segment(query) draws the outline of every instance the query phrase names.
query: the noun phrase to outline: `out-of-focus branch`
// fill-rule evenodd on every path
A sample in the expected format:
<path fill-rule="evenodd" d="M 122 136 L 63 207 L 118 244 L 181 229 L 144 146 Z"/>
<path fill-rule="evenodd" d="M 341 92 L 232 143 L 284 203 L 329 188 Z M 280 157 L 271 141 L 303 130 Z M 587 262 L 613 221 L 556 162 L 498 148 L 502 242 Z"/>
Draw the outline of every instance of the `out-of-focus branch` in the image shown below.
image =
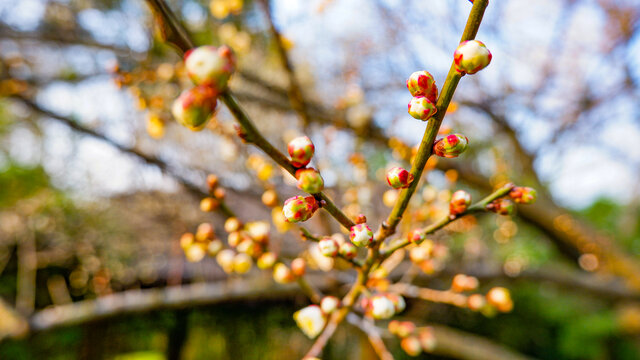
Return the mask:
<path fill-rule="evenodd" d="M 478 336 L 441 325 L 429 324 L 435 337 L 436 346 L 432 353 L 436 355 L 441 355 L 454 358 L 468 360 L 531 360 L 533 359 L 515 352 L 505 347 Z"/>
<path fill-rule="evenodd" d="M 392 354 L 388 351 L 381 337 L 378 329 L 373 323 L 362 318 L 353 313 L 349 313 L 347 317 L 347 321 L 351 324 L 358 328 L 366 334 L 368 339 L 374 350 L 378 356 L 382 360 L 393 360 L 394 358 Z"/>
<path fill-rule="evenodd" d="M 29 318 L 29 322 L 31 331 L 45 331 L 64 326 L 74 325 L 99 320 L 116 316 L 166 309 L 178 309 L 227 302 L 288 298 L 301 292 L 295 283 L 283 285 L 267 281 L 261 275 L 252 278 L 212 283 L 197 283 L 186 285 L 140 290 L 129 290 L 100 297 L 94 300 L 85 300 L 73 303 L 53 307 L 38 311 Z M 312 281 L 317 288 L 328 289 L 332 285 L 330 280 L 325 277 L 312 277 Z"/>
<path fill-rule="evenodd" d="M 269 0 L 260 0 L 265 12 L 269 27 L 270 32 L 276 45 L 277 50 L 283 67 L 287 74 L 289 84 L 288 91 L 288 96 L 292 107 L 300 117 L 305 127 L 311 122 L 306 107 L 301 88 L 296 78 L 294 69 L 287 52 L 282 36 L 275 26 L 273 20 L 269 2 Z"/>
<path fill-rule="evenodd" d="M 27 225 L 26 233 L 22 236 L 17 244 L 17 255 L 18 259 L 17 280 L 16 311 L 25 316 L 31 314 L 34 310 L 35 305 L 36 287 L 37 257 L 36 252 L 35 235 Z"/>
<path fill-rule="evenodd" d="M 438 290 L 426 288 L 404 283 L 397 283 L 390 286 L 390 290 L 401 294 L 406 297 L 417 298 L 431 302 L 448 304 L 460 307 L 467 307 L 467 297 L 466 295 L 448 290 Z"/>
<path fill-rule="evenodd" d="M 21 102 L 33 111 L 52 119 L 65 125 L 75 131 L 80 133 L 102 141 L 109 144 L 120 151 L 134 156 L 142 160 L 146 163 L 154 166 L 158 168 L 164 173 L 175 179 L 187 189 L 191 193 L 199 199 L 209 195 L 197 186 L 176 172 L 172 170 L 169 164 L 158 158 L 144 153 L 137 149 L 125 146 L 116 142 L 112 139 L 92 129 L 86 127 L 71 119 L 52 112 L 43 108 L 28 98 L 16 94 L 12 98 Z M 233 211 L 221 200 L 219 209 L 223 215 L 230 217 L 234 216 Z"/>

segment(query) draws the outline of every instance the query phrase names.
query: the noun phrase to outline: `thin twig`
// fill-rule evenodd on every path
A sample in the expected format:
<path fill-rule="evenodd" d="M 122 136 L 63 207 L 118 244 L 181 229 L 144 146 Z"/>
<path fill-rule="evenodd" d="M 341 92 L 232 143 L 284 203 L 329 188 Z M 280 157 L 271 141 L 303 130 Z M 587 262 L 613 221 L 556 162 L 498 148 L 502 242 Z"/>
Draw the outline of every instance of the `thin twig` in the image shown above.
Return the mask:
<path fill-rule="evenodd" d="M 378 356 L 382 360 L 393 360 L 394 358 L 392 354 L 388 351 L 381 337 L 378 329 L 372 322 L 365 319 L 361 318 L 355 314 L 351 313 L 347 315 L 347 321 L 358 328 L 366 334 L 368 339 L 374 350 Z"/>

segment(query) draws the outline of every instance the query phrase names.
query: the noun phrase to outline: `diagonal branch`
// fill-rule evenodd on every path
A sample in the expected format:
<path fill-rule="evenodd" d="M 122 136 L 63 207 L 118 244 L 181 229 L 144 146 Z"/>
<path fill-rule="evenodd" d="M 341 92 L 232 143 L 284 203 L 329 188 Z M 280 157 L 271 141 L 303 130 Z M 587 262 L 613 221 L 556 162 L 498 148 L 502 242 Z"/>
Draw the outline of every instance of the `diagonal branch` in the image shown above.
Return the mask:
<path fill-rule="evenodd" d="M 381 241 L 393 234 L 405 211 L 413 194 L 417 187 L 427 161 L 432 154 L 432 148 L 448 107 L 453 97 L 455 91 L 462 75 L 456 71 L 455 64 L 452 63 L 448 74 L 436 104 L 437 112 L 428 122 L 423 138 L 421 142 L 416 156 L 411 168 L 411 173 L 416 180 L 412 182 L 409 187 L 401 192 L 392 210 L 387 219 L 381 226 L 376 234 L 376 240 Z M 474 39 L 489 1 L 481 0 L 476 0 L 473 6 L 467 22 L 462 36 L 460 42 Z"/>
<path fill-rule="evenodd" d="M 262 135 L 236 100 L 229 89 L 220 95 L 220 99 L 223 101 L 239 124 L 246 135 L 246 141 L 252 143 L 259 148 L 269 156 L 278 164 L 287 171 L 294 176 L 297 168 L 292 165 L 290 161 L 265 138 Z M 166 41 L 177 47 L 179 52 L 184 53 L 193 47 L 193 43 L 189 38 L 185 30 L 178 22 L 175 16 L 163 0 L 147 0 L 162 28 L 162 34 Z M 321 192 L 315 195 L 320 200 L 322 200 L 323 208 L 328 212 L 342 225 L 348 230 L 355 225 L 333 202 L 326 194 Z"/>

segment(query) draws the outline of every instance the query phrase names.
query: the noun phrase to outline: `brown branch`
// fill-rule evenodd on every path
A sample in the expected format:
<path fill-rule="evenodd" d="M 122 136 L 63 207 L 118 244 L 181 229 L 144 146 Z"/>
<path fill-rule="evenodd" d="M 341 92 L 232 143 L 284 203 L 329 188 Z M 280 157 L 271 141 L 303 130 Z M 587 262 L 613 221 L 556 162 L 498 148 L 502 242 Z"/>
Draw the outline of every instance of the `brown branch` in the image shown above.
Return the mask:
<path fill-rule="evenodd" d="M 292 63 L 291 62 L 284 44 L 282 36 L 275 26 L 273 20 L 269 2 L 269 0 L 259 0 L 265 12 L 271 34 L 274 40 L 282 65 L 286 72 L 289 84 L 287 93 L 292 107 L 301 119 L 303 123 L 303 127 L 305 127 L 310 123 L 310 119 L 305 103 L 301 88 L 296 78 Z"/>
<path fill-rule="evenodd" d="M 234 117 L 241 126 L 246 136 L 245 140 L 253 144 L 259 148 L 275 161 L 280 166 L 294 176 L 297 168 L 293 166 L 287 157 L 286 157 L 267 140 L 262 135 L 236 100 L 230 90 L 226 90 L 220 97 Z M 168 42 L 175 46 L 180 53 L 184 53 L 193 47 L 193 43 L 188 36 L 184 29 L 177 20 L 175 16 L 163 0 L 147 0 L 147 2 L 152 9 L 160 26 L 163 37 Z M 321 192 L 315 195 L 318 199 L 323 201 L 323 208 L 328 212 L 342 225 L 348 230 L 355 225 L 332 201 L 326 194 Z"/>
<path fill-rule="evenodd" d="M 15 95 L 11 97 L 21 102 L 32 110 L 40 114 L 63 124 L 77 132 L 102 141 L 112 146 L 120 151 L 134 156 L 142 160 L 148 164 L 156 167 L 166 174 L 172 177 L 188 190 L 192 194 L 198 198 L 206 197 L 208 194 L 200 189 L 200 187 L 188 180 L 178 173 L 172 170 L 169 164 L 158 158 L 144 153 L 137 149 L 120 144 L 116 142 L 112 139 L 92 129 L 88 128 L 69 118 L 52 112 L 43 108 L 28 98 L 19 95 Z M 232 210 L 222 201 L 220 201 L 219 211 L 227 217 L 231 217 L 235 216 Z"/>
<path fill-rule="evenodd" d="M 438 290 L 426 288 L 404 283 L 397 283 L 390 286 L 390 290 L 401 294 L 406 297 L 417 298 L 436 303 L 441 303 L 453 305 L 459 307 L 467 307 L 467 296 L 459 293 L 448 290 Z"/>
<path fill-rule="evenodd" d="M 436 345 L 433 354 L 468 360 L 531 360 L 532 358 L 517 353 L 512 350 L 481 337 L 445 326 L 429 324 L 435 337 L 435 341 Z"/>
<path fill-rule="evenodd" d="M 75 325 L 118 316 L 154 311 L 164 309 L 178 309 L 196 306 L 208 305 L 225 302 L 288 298 L 301 292 L 296 284 L 282 285 L 267 281 L 261 275 L 253 278 L 212 283 L 197 283 L 186 285 L 140 290 L 129 290 L 100 297 L 94 300 L 85 300 L 69 304 L 57 306 L 38 311 L 29 318 L 31 332 L 46 331 L 65 326 Z M 315 287 L 326 289 L 331 286 L 330 281 L 322 277 L 314 277 Z"/>
<path fill-rule="evenodd" d="M 378 328 L 374 324 L 367 320 L 359 317 L 355 314 L 351 313 L 347 317 L 347 321 L 351 324 L 358 328 L 366 334 L 368 339 L 374 350 L 378 356 L 382 360 L 393 360 L 394 358 L 392 354 L 388 351 L 380 335 Z"/>

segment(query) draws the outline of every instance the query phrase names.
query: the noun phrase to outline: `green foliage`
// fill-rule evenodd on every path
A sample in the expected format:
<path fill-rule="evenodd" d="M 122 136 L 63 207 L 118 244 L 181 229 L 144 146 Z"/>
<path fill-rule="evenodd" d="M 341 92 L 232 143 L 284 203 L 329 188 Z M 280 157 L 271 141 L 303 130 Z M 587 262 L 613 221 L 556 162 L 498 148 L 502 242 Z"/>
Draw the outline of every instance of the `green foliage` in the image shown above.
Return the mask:
<path fill-rule="evenodd" d="M 39 190 L 49 185 L 49 181 L 48 176 L 41 166 L 28 167 L 24 167 L 13 162 L 10 162 L 0 170 L 0 208 L 9 207 L 15 204 L 18 200 L 30 197 Z"/>

